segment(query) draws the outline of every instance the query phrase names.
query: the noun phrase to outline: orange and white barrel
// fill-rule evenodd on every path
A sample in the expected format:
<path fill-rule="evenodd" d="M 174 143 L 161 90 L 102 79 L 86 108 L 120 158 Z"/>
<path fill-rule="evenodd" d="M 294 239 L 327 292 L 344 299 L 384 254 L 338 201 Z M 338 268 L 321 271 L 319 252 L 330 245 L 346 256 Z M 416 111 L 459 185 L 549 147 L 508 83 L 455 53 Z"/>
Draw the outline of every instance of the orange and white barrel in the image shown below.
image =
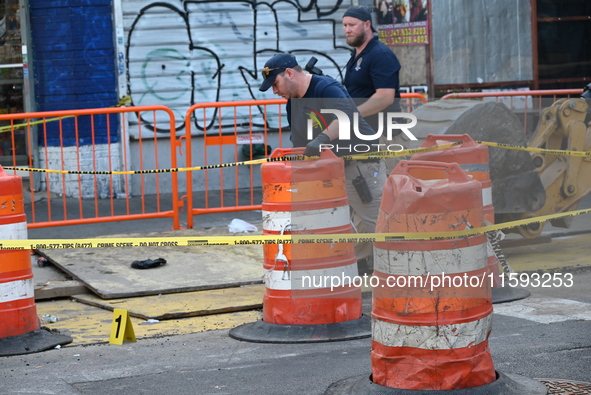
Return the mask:
<path fill-rule="evenodd" d="M 488 337 L 492 327 L 492 308 L 490 284 L 487 268 L 486 236 L 482 234 L 453 239 L 437 237 L 436 233 L 463 230 L 484 225 L 481 182 L 472 179 L 455 163 L 420 161 L 401 161 L 387 180 L 380 208 L 376 230 L 380 233 L 416 233 L 421 237 L 431 234 L 431 240 L 406 240 L 393 237 L 392 241 L 374 243 L 374 274 L 380 281 L 373 289 L 371 362 L 373 382 L 386 387 L 413 390 L 448 390 L 474 387 L 493 382 L 496 376 L 488 344 Z"/>
<path fill-rule="evenodd" d="M 31 264 L 31 250 L 0 250 L 0 338 L 16 336 L 30 332 L 40 328 L 40 323 L 37 315 L 34 297 L 34 291 L 33 276 Z M 0 240 L 27 239 L 27 225 L 24 205 L 22 183 L 21 177 L 14 175 L 8 175 L 0 166 Z"/>
<path fill-rule="evenodd" d="M 419 153 L 412 156 L 411 160 L 434 161 L 452 163 L 457 163 L 469 175 L 474 179 L 480 181 L 482 186 L 482 192 L 483 208 L 485 219 L 491 224 L 495 223 L 492 193 L 492 182 L 490 176 L 488 146 L 476 143 L 469 134 L 455 134 L 437 135 L 429 134 L 419 148 L 433 147 L 454 141 L 462 141 L 461 145 L 434 151 Z M 488 244 L 488 264 L 490 273 L 493 273 L 493 283 L 495 287 L 500 285 L 500 279 L 499 262 L 490 244 Z"/>
<path fill-rule="evenodd" d="M 335 323 L 359 319 L 362 315 L 361 288 L 352 284 L 358 272 L 353 243 L 320 243 L 313 242 L 298 244 L 264 244 L 264 262 L 266 290 L 263 301 L 263 321 L 276 324 L 307 325 Z M 318 160 L 268 162 L 261 165 L 263 192 L 263 235 L 294 234 L 312 234 L 319 236 L 327 234 L 352 233 L 345 183 L 344 162 L 330 151 L 323 151 Z M 303 153 L 303 149 L 276 149 L 271 157 L 276 157 L 299 153 Z"/>
<path fill-rule="evenodd" d="M 445 162 L 450 163 L 457 163 L 469 175 L 474 179 L 480 181 L 482 186 L 482 192 L 483 208 L 485 219 L 492 224 L 494 223 L 494 211 L 492 199 L 492 184 L 490 176 L 488 146 L 476 143 L 469 134 L 455 134 L 437 135 L 429 134 L 419 148 L 433 147 L 455 141 L 461 141 L 463 144 L 439 150 L 414 154 L 411 158 L 412 160 Z"/>

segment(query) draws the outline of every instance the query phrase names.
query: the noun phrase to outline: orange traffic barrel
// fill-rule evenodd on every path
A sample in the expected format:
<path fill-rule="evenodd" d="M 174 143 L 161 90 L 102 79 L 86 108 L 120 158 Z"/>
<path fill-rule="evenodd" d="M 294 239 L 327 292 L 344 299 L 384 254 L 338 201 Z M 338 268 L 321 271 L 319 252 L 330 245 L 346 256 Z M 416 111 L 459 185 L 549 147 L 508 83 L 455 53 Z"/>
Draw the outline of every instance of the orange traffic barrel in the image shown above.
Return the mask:
<path fill-rule="evenodd" d="M 462 141 L 461 145 L 454 146 L 444 149 L 414 154 L 411 158 L 412 160 L 427 161 L 434 161 L 452 163 L 456 163 L 469 175 L 474 179 L 480 181 L 482 186 L 482 192 L 483 208 L 485 219 L 494 225 L 494 212 L 492 194 L 492 183 L 490 177 L 488 146 L 476 143 L 469 134 L 457 134 L 437 135 L 429 134 L 419 148 L 433 147 L 454 141 Z"/>
<path fill-rule="evenodd" d="M 482 144 L 478 144 L 467 134 L 459 134 L 437 135 L 429 134 L 419 148 L 432 147 L 453 141 L 462 141 L 461 145 L 456 146 L 441 150 L 419 153 L 412 156 L 411 160 L 434 161 L 452 163 L 457 163 L 469 175 L 474 179 L 480 181 L 482 186 L 482 196 L 484 217 L 490 224 L 494 224 L 494 210 L 492 196 L 492 183 L 490 177 L 488 147 Z M 488 248 L 488 262 L 489 270 L 493 275 L 493 285 L 496 286 L 500 284 L 500 272 L 498 268 L 499 263 L 492 248 Z"/>
<path fill-rule="evenodd" d="M 371 336 L 369 317 L 362 315 L 361 288 L 353 282 L 358 273 L 353 243 L 323 243 L 310 240 L 310 243 L 264 244 L 264 280 L 266 288 L 263 300 L 263 317 L 261 322 L 239 326 L 230 331 L 230 336 L 240 340 L 267 342 L 304 342 L 344 340 Z M 353 233 L 349 211 L 343 160 L 327 150 L 322 152 L 318 160 L 281 160 L 264 163 L 261 167 L 263 194 L 263 235 L 312 234 L 316 236 Z M 303 153 L 303 149 L 276 149 L 270 158 L 280 158 Z"/>
<path fill-rule="evenodd" d="M 400 161 L 386 182 L 375 232 L 392 234 L 388 241 L 374 243 L 374 274 L 380 281 L 373 281 L 371 374 L 362 374 L 334 382 L 325 390 L 324 395 L 349 395 L 382 394 L 404 395 L 425 394 L 440 395 L 457 394 L 541 395 L 547 393 L 547 388 L 542 382 L 517 375 L 495 371 L 487 340 L 492 328 L 492 311 L 490 279 L 487 269 L 486 237 L 481 234 L 459 238 L 443 238 L 440 233 L 469 229 L 483 225 L 484 219 L 480 182 L 472 179 L 455 163 L 420 161 Z M 417 241 L 410 237 L 401 237 L 395 233 L 417 233 Z"/>
<path fill-rule="evenodd" d="M 378 242 L 374 243 L 374 275 L 379 278 L 379 286 L 374 288 L 372 313 L 373 323 L 371 358 L 373 382 L 387 387 L 414 390 L 445 390 L 475 387 L 494 382 L 495 372 L 488 344 L 488 337 L 492 327 L 492 306 L 490 292 L 490 279 L 487 273 L 487 258 L 486 237 L 482 234 L 467 237 L 450 239 L 437 237 L 435 233 L 463 230 L 482 226 L 484 222 L 481 184 L 467 175 L 458 164 L 426 161 L 401 161 L 387 181 L 382 200 L 376 229 L 377 233 L 420 233 L 432 240 Z"/>
<path fill-rule="evenodd" d="M 0 260 L 2 264 L 0 268 L 0 337 L 4 337 L 20 335 L 40 328 L 39 320 L 37 316 L 34 295 L 33 275 L 31 265 L 30 250 L 19 249 L 21 250 L 0 250 Z M 0 175 L 0 224 L 1 236 L 2 240 L 27 239 L 27 225 L 23 199 L 22 182 L 20 177 L 8 176 L 3 169 Z"/>
<path fill-rule="evenodd" d="M 483 144 L 478 144 L 467 134 L 455 134 L 437 135 L 429 134 L 419 148 L 432 147 L 453 141 L 461 141 L 461 145 L 439 150 L 414 154 L 411 159 L 453 163 L 457 163 L 472 178 L 481 182 L 484 217 L 489 224 L 495 223 L 492 189 L 492 184 L 490 176 L 488 147 Z M 530 295 L 529 291 L 518 287 L 501 287 L 501 273 L 499 269 L 499 261 L 491 242 L 487 243 L 488 265 L 493 287 L 492 296 L 493 303 L 501 303 L 525 298 Z"/>
<path fill-rule="evenodd" d="M 46 339 L 41 342 L 41 347 L 53 347 L 59 344 L 65 344 L 73 341 L 68 335 L 56 343 L 54 341 L 46 342 L 47 338 L 56 339 L 46 331 L 41 331 L 34 298 L 34 290 L 33 275 L 31 263 L 31 249 L 0 249 L 0 355 L 15 355 L 39 351 L 39 337 Z M 24 205 L 22 183 L 21 177 L 15 175 L 9 176 L 0 165 L 0 240 L 27 239 L 27 225 Z M 34 334 L 39 331 L 39 336 Z"/>

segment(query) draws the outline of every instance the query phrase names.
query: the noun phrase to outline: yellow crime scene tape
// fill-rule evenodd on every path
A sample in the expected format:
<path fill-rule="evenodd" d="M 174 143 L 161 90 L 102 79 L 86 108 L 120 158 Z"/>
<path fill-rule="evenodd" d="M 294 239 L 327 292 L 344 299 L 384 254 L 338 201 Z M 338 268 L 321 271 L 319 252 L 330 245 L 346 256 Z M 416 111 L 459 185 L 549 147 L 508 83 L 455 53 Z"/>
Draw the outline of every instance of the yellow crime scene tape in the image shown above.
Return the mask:
<path fill-rule="evenodd" d="M 303 155 L 291 155 L 284 157 L 277 157 L 238 162 L 204 166 L 199 166 L 184 168 L 156 169 L 145 170 L 115 171 L 84 171 L 62 170 L 28 168 L 4 166 L 4 170 L 15 170 L 50 173 L 65 174 L 100 175 L 124 175 L 141 174 L 164 173 L 181 172 L 205 170 L 224 168 L 246 165 L 252 165 L 270 162 L 286 161 L 309 160 L 317 159 L 319 157 L 306 157 Z M 345 160 L 368 159 L 379 159 L 387 157 L 398 157 L 411 155 L 418 153 L 444 149 L 459 145 L 463 142 L 459 141 L 437 146 L 405 150 L 394 152 L 390 152 L 384 151 L 358 154 L 346 156 L 340 157 Z"/>
<path fill-rule="evenodd" d="M 324 234 L 320 235 L 312 234 L 262 235 L 220 236 L 166 237 L 111 238 L 89 239 L 56 239 L 0 240 L 0 250 L 56 249 L 89 248 L 139 247 L 182 246 L 225 245 L 302 244 L 334 243 L 381 242 L 456 239 L 535 223 L 539 223 L 554 219 L 570 217 L 591 213 L 591 208 L 568 212 L 548 215 L 458 231 L 444 232 L 409 233 L 365 233 L 343 234 Z"/>
<path fill-rule="evenodd" d="M 583 151 L 561 150 L 554 150 L 538 148 L 522 146 L 519 146 L 501 143 L 478 141 L 474 141 L 477 143 L 489 146 L 509 149 L 516 150 L 520 150 L 539 153 L 558 155 L 572 156 L 585 157 L 591 157 L 591 151 Z"/>
<path fill-rule="evenodd" d="M 0 128 L 0 133 L 8 132 L 15 129 L 18 129 L 45 123 L 50 122 L 57 121 L 61 120 L 75 117 L 77 115 L 67 115 L 65 116 L 48 118 L 42 120 L 24 123 L 12 125 L 2 126 Z M 109 107 L 121 107 L 127 104 L 131 103 L 131 96 L 125 96 L 115 105 Z"/>
<path fill-rule="evenodd" d="M 591 208 L 563 213 L 553 214 L 460 231 L 429 233 L 384 233 L 304 235 L 261 235 L 239 236 L 175 237 L 132 238 L 70 239 L 0 240 L 0 250 L 94 248 L 133 247 L 169 246 L 269 244 L 337 243 L 350 242 L 381 242 L 415 240 L 435 240 L 465 237 L 537 223 L 543 223 L 553 219 L 569 217 L 591 213 Z M 318 158 L 301 155 L 291 155 L 285 157 L 267 158 L 255 160 L 196 167 L 131 171 L 77 171 L 42 169 L 27 169 L 12 167 L 3 167 L 8 170 L 22 170 L 62 174 L 115 175 L 160 173 L 204 170 L 281 161 L 308 160 Z M 341 158 L 350 160 L 372 158 L 399 157 L 448 148 L 462 144 L 461 140 L 446 144 L 430 147 L 396 151 L 398 152 L 383 151 L 345 156 Z M 559 155 L 580 156 L 591 156 L 591 152 L 539 149 L 498 143 L 477 141 L 480 144 L 496 147 Z"/>
<path fill-rule="evenodd" d="M 303 155 L 293 155 L 285 157 L 267 158 L 254 160 L 212 165 L 181 168 L 157 169 L 121 171 L 88 171 L 60 170 L 4 166 L 4 170 L 14 170 L 60 174 L 97 175 L 125 175 L 142 174 L 165 173 L 207 170 L 240 166 L 245 165 L 255 165 L 270 162 L 285 161 L 308 160 L 316 159 L 318 157 L 306 157 Z M 419 153 L 445 149 L 462 144 L 461 140 L 450 143 L 431 147 L 420 148 L 397 151 L 383 151 L 358 154 L 340 157 L 346 160 L 386 158 L 407 156 Z M 480 141 L 476 141 L 476 143 L 494 147 L 548 154 L 559 155 L 585 157 L 591 157 L 591 151 L 554 150 L 513 145 L 500 143 Z"/>

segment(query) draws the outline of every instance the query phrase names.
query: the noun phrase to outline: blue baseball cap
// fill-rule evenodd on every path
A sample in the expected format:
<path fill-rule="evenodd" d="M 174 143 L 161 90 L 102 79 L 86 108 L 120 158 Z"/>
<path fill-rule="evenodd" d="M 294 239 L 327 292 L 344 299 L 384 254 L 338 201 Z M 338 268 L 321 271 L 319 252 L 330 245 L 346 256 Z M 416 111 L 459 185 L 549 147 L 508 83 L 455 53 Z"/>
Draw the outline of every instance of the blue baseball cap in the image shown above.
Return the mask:
<path fill-rule="evenodd" d="M 358 19 L 362 21 L 368 21 L 372 22 L 371 27 L 372 31 L 375 32 L 375 29 L 373 28 L 373 24 L 371 15 L 369 11 L 366 7 L 359 5 L 352 5 L 344 13 L 343 17 L 352 17 Z"/>
<path fill-rule="evenodd" d="M 277 75 L 283 72 L 288 68 L 292 68 L 298 65 L 295 56 L 287 53 L 277 53 L 267 61 L 262 71 L 263 81 L 259 88 L 260 91 L 266 91 L 272 86 L 275 81 Z"/>

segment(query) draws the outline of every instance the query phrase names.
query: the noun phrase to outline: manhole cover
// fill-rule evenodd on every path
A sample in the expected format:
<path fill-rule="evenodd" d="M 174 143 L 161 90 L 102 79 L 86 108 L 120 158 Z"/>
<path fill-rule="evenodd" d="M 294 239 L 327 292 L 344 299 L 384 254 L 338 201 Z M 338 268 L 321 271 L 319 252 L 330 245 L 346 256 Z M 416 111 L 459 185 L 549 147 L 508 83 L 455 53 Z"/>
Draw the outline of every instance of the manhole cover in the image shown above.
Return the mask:
<path fill-rule="evenodd" d="M 591 395 L 591 383 L 568 380 L 546 379 L 535 379 L 544 383 L 548 389 L 548 395 Z"/>

